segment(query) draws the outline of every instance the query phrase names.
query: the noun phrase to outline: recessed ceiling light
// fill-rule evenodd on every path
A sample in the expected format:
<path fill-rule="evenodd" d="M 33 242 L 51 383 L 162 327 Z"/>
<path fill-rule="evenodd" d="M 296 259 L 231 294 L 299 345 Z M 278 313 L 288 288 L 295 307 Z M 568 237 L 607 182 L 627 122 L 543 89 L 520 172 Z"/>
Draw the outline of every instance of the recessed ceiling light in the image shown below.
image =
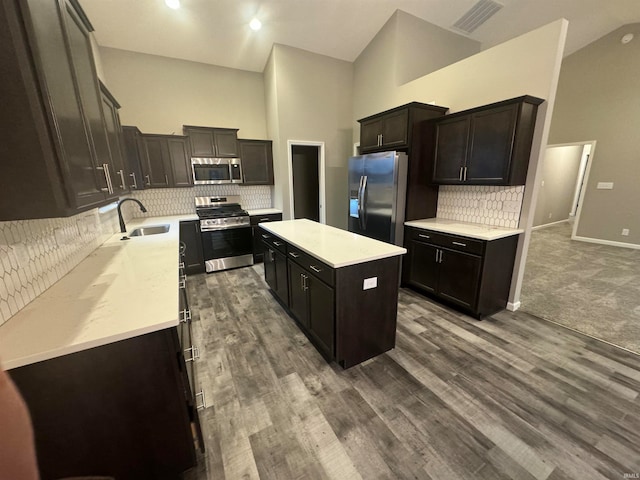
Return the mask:
<path fill-rule="evenodd" d="M 634 38 L 634 34 L 632 33 L 627 33 L 621 38 L 621 42 L 622 44 L 626 44 L 630 42 Z"/>
<path fill-rule="evenodd" d="M 261 29 L 262 25 L 261 21 L 256 18 L 254 18 L 250 21 L 249 25 L 252 30 L 257 31 Z"/>
<path fill-rule="evenodd" d="M 180 0 L 165 0 L 166 5 L 170 8 L 175 9 L 179 9 L 180 7 Z"/>

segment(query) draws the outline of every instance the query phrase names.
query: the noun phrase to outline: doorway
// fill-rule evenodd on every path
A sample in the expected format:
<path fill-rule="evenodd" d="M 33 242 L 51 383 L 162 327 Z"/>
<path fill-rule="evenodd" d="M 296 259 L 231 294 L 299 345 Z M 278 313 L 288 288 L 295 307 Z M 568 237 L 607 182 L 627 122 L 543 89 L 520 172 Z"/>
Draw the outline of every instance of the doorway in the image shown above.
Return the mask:
<path fill-rule="evenodd" d="M 290 183 L 290 197 L 291 215 L 293 219 L 304 218 L 321 223 L 326 223 L 324 204 L 324 142 L 289 141 Z"/>

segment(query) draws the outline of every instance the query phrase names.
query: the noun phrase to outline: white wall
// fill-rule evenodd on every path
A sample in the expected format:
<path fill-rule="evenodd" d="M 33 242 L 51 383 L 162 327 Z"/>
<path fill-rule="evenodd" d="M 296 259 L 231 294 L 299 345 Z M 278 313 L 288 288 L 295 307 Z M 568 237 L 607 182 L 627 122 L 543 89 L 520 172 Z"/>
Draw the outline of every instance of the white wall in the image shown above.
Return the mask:
<path fill-rule="evenodd" d="M 357 58 L 354 64 L 354 116 L 356 120 L 396 106 L 390 96 L 401 85 L 475 54 L 480 51 L 480 43 L 439 27 L 402 11 L 398 9 Z M 354 142 L 359 140 L 358 124 L 354 124 Z"/>
<path fill-rule="evenodd" d="M 284 219 L 291 218 L 287 140 L 325 142 L 326 201 L 325 206 L 327 224 L 346 229 L 347 221 L 347 160 L 351 153 L 351 139 L 353 67 L 351 63 L 287 46 L 275 45 L 265 71 L 268 130 L 274 141 L 274 167 L 276 180 L 274 205 L 283 210 Z"/>
<path fill-rule="evenodd" d="M 638 121 L 640 110 L 640 22 L 622 27 L 616 30 L 567 57 L 563 61 L 550 135 L 550 141 L 557 144 L 597 140 L 597 147 L 593 154 L 576 232 L 576 238 L 599 242 L 619 244 L 640 248 L 640 215 L 637 208 L 640 203 L 640 189 L 637 184 L 640 176 Z M 597 190 L 597 182 L 614 182 L 613 190 Z M 621 44 L 620 39 L 625 33 L 634 33 L 635 37 L 629 44 Z M 621 236 L 624 228 L 630 229 L 629 236 Z"/>
<path fill-rule="evenodd" d="M 573 206 L 575 190 L 582 157 L 583 145 L 574 145 L 572 146 L 550 146 L 546 149 L 542 163 L 542 171 L 538 181 L 540 187 L 535 210 L 533 226 L 538 226 L 569 219 Z"/>
<path fill-rule="evenodd" d="M 182 134 L 182 124 L 220 127 L 239 128 L 239 138 L 267 139 L 264 85 L 262 74 L 220 67 L 188 61 L 101 47 L 100 54 L 106 85 L 122 106 L 120 114 L 123 125 L 136 125 L 143 133 Z"/>

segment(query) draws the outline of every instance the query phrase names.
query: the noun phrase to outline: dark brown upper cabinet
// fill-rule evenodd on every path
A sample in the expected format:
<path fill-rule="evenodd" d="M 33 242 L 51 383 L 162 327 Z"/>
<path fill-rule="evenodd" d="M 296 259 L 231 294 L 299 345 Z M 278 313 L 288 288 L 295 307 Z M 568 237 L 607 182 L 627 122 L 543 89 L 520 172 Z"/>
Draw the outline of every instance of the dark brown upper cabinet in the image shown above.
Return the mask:
<path fill-rule="evenodd" d="M 145 188 L 190 187 L 193 183 L 190 168 L 190 156 L 188 152 L 187 138 L 183 136 L 147 134 L 142 134 L 143 148 L 143 153 L 141 161 Z"/>
<path fill-rule="evenodd" d="M 525 185 L 538 105 L 545 100 L 529 96 L 524 96 L 445 116 L 435 122 L 436 136 L 432 181 L 437 184 L 496 185 Z"/>
<path fill-rule="evenodd" d="M 0 205 L 0 220 L 26 219 L 69 216 L 107 203 L 117 196 L 103 166 L 112 164 L 100 96 L 98 80 L 88 34 L 93 29 L 76 0 L 8 0 L 0 3 L 0 81 L 2 85 L 0 96 L 3 107 L 0 129 L 4 134 L 0 146 L 0 190 L 2 194 Z"/>
<path fill-rule="evenodd" d="M 258 140 L 238 139 L 239 150 L 243 173 L 243 183 L 246 185 L 274 185 L 272 141 L 268 140 Z"/>
<path fill-rule="evenodd" d="M 448 110 L 447 108 L 414 102 L 367 117 L 359 120 L 360 126 L 360 153 L 368 153 L 392 150 L 408 150 L 412 142 L 413 127 L 415 123 L 431 118 L 436 114 L 443 115 Z"/>
<path fill-rule="evenodd" d="M 128 180 L 129 176 L 125 169 L 124 154 L 123 134 L 118 111 L 121 106 L 101 81 L 100 88 L 102 104 L 105 122 L 105 126 L 111 157 L 111 163 L 110 167 L 111 181 L 114 192 L 119 195 L 126 193 L 130 191 Z"/>
<path fill-rule="evenodd" d="M 125 168 L 126 172 L 125 178 L 131 190 L 141 190 L 145 188 L 144 175 L 142 169 L 142 159 L 144 155 L 144 143 L 141 130 L 134 126 L 122 126 L 123 138 Z"/>
<path fill-rule="evenodd" d="M 183 133 L 188 137 L 191 154 L 194 157 L 206 157 L 235 158 L 239 157 L 237 134 L 238 129 L 204 127 L 183 125 Z"/>
<path fill-rule="evenodd" d="M 408 159 L 408 166 L 405 219 L 411 220 L 435 217 L 437 208 L 438 186 L 431 183 L 431 174 L 433 167 L 433 154 L 435 143 L 435 127 L 432 120 L 442 118 L 449 108 L 415 102 L 412 102 L 359 120 L 361 125 L 360 136 L 360 150 L 362 154 L 390 150 L 399 150 L 407 153 Z"/>

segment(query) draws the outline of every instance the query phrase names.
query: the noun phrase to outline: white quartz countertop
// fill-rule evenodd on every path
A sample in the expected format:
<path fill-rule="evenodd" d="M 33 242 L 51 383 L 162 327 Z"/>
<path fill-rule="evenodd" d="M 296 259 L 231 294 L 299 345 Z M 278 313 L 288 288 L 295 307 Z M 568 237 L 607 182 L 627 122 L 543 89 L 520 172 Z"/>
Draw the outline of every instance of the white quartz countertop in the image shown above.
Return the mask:
<path fill-rule="evenodd" d="M 283 239 L 334 268 L 338 268 L 394 256 L 406 254 L 406 249 L 333 227 L 305 219 L 283 221 L 263 223 L 261 227 Z"/>
<path fill-rule="evenodd" d="M 0 362 L 6 370 L 130 338 L 177 325 L 179 321 L 178 265 L 179 220 L 195 220 L 198 216 L 193 215 L 134 219 L 127 222 L 127 231 L 131 232 L 135 227 L 167 224 L 171 227 L 167 233 L 121 240 L 122 233 L 115 234 L 71 271 L 0 327 Z"/>
<path fill-rule="evenodd" d="M 516 229 L 478 224 L 445 219 L 433 218 L 428 219 L 418 220 L 405 222 L 406 226 L 435 231 L 459 235 L 471 238 L 489 241 L 523 233 L 524 229 Z"/>
<path fill-rule="evenodd" d="M 259 209 L 247 210 L 250 216 L 266 215 L 273 214 L 281 214 L 282 212 L 281 210 L 273 208 L 269 208 L 265 209 Z"/>

